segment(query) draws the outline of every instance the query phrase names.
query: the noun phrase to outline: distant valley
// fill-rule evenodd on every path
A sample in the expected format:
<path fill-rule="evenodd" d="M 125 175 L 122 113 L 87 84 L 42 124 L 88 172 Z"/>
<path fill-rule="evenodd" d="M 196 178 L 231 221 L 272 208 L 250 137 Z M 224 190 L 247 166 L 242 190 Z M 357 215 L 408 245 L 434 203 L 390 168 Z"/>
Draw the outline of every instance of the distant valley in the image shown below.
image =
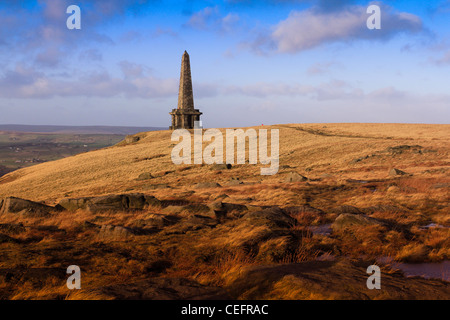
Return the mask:
<path fill-rule="evenodd" d="M 125 127 L 103 126 L 54 126 L 32 125 L 0 125 L 0 177 L 17 169 L 30 166 L 44 162 L 51 161 L 102 148 L 114 145 L 125 138 L 125 136 L 135 134 L 139 132 L 160 130 L 164 128 L 150 127 Z"/>

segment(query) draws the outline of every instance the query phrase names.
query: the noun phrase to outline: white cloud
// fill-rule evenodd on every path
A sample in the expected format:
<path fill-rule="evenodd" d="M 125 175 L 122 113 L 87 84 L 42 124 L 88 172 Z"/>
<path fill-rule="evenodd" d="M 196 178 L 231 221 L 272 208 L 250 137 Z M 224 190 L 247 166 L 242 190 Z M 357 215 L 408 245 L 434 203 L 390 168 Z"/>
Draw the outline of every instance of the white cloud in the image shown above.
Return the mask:
<path fill-rule="evenodd" d="M 397 34 L 402 32 L 417 33 L 423 29 L 422 22 L 419 17 L 409 13 L 395 11 L 390 7 L 385 5 L 381 5 L 382 15 L 382 26 L 381 30 L 369 30 L 366 26 L 366 21 L 369 16 L 366 12 L 366 6 L 350 6 L 338 11 L 326 12 L 312 8 L 301 11 L 293 11 L 289 14 L 288 18 L 280 22 L 272 28 L 270 34 L 260 37 L 254 41 L 253 47 L 256 51 L 260 51 L 265 48 L 282 53 L 295 53 L 317 47 L 323 44 L 344 41 L 351 41 L 363 39 L 368 40 L 383 40 L 388 39 Z"/>

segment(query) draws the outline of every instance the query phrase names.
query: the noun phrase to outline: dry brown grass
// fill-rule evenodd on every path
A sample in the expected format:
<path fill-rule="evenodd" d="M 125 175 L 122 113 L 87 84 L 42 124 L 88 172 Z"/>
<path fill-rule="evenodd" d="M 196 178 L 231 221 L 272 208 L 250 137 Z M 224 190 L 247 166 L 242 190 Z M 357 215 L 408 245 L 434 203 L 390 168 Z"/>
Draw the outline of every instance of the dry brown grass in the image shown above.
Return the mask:
<path fill-rule="evenodd" d="M 258 206 L 275 205 L 282 207 L 308 205 L 324 210 L 325 214 L 316 214 L 306 211 L 292 215 L 298 224 L 289 230 L 295 237 L 295 247 L 280 258 L 276 253 L 293 244 L 289 236 L 270 238 L 272 231 L 267 225 L 254 226 L 238 221 L 216 226 L 214 234 L 202 230 L 181 235 L 138 235 L 126 240 L 115 241 L 98 238 L 98 231 L 85 227 L 85 221 L 131 227 L 155 214 L 169 214 L 160 207 L 151 207 L 141 212 L 105 212 L 94 214 L 88 211 L 60 212 L 46 218 L 26 218 L 15 215 L 0 216 L 0 224 L 23 224 L 25 231 L 15 234 L 1 231 L 19 242 L 0 243 L 0 267 L 21 270 L 32 268 L 62 268 L 79 263 L 88 275 L 83 278 L 83 291 L 68 294 L 59 277 L 48 276 L 42 282 L 34 282 L 23 275 L 3 282 L 0 274 L 0 298 L 19 299 L 103 299 L 93 288 L 114 283 L 128 283 L 149 277 L 187 277 L 208 285 L 226 285 L 238 271 L 247 267 L 267 263 L 291 263 L 313 260 L 320 254 L 328 253 L 336 256 L 369 257 L 389 256 L 402 261 L 442 261 L 450 258 L 450 221 L 448 204 L 450 125 L 344 124 L 293 124 L 268 127 L 280 130 L 280 173 L 273 176 L 260 176 L 259 166 L 237 165 L 230 170 L 212 170 L 208 165 L 174 166 L 170 159 L 172 144 L 169 131 L 140 133 L 141 140 L 132 144 L 112 147 L 19 170 L 0 178 L 0 197 L 14 196 L 55 205 L 62 198 L 120 193 L 141 192 L 174 202 L 206 204 L 219 198 L 224 202 Z M 362 209 L 374 206 L 382 206 L 368 214 L 391 224 L 387 227 L 377 226 L 357 227 L 345 232 L 335 232 L 331 236 L 313 235 L 308 227 L 332 222 L 338 215 L 331 210 L 342 205 L 351 205 Z M 238 178 L 246 184 L 216 188 L 195 189 L 194 185 L 199 182 L 214 181 L 224 185 L 233 178 Z M 419 145 L 430 152 L 390 154 L 386 149 L 402 145 Z M 310 178 L 305 183 L 283 183 L 285 175 L 293 170 Z M 289 286 L 289 278 L 283 279 L 275 285 L 271 298 L 279 298 Z M 306 291 L 291 292 L 287 297 L 308 299 L 326 297 L 312 296 Z M 411 176 L 390 177 L 387 170 L 392 167 L 407 171 Z M 143 172 L 150 172 L 155 178 L 143 181 L 135 180 Z M 153 265 L 162 261 L 168 265 L 164 271 L 158 271 Z M 438 223 L 445 228 L 422 228 L 430 222 Z M 184 211 L 177 215 L 184 217 L 193 213 Z M 168 184 L 170 188 L 155 188 L 160 184 Z"/>
<path fill-rule="evenodd" d="M 0 195 L 21 197 L 33 200 L 54 203 L 63 198 L 123 192 L 143 192 L 161 194 L 162 190 L 149 190 L 149 185 L 165 183 L 176 187 L 173 193 L 180 192 L 191 189 L 193 184 L 206 180 L 225 182 L 234 176 L 251 181 L 278 182 L 283 173 L 293 170 L 312 178 L 318 178 L 325 173 L 331 175 L 331 179 L 337 183 L 346 179 L 378 179 L 387 177 L 387 167 L 395 166 L 414 174 L 423 174 L 428 169 L 448 169 L 449 161 L 448 152 L 450 125 L 352 124 L 304 124 L 264 127 L 264 129 L 280 129 L 280 165 L 292 167 L 286 169 L 280 168 L 279 175 L 263 177 L 259 173 L 259 166 L 241 165 L 221 173 L 209 170 L 209 165 L 176 166 L 171 162 L 170 155 L 173 144 L 170 140 L 170 131 L 151 132 L 139 134 L 141 140 L 132 144 L 112 147 L 26 168 L 7 175 L 0 179 Z M 420 145 L 424 148 L 436 151 L 428 153 L 391 155 L 385 152 L 386 148 L 405 144 Z M 254 194 L 259 202 L 267 202 L 272 199 L 265 190 L 247 192 Z M 136 181 L 137 176 L 145 172 L 151 172 L 156 178 L 148 181 Z M 353 159 L 373 154 L 377 155 L 352 165 Z M 434 179 L 446 179 L 446 172 L 433 174 Z M 293 195 L 286 194 L 286 200 L 295 202 Z M 284 197 L 274 194 L 276 201 L 282 201 Z"/>

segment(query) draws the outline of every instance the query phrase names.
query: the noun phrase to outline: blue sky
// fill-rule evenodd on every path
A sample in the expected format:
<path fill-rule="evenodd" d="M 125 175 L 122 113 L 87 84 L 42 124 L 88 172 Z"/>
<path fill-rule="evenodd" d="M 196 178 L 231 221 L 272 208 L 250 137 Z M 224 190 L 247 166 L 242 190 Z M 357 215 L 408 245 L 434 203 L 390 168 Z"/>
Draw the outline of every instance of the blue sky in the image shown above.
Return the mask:
<path fill-rule="evenodd" d="M 391 1 L 261 0 L 188 1 L 142 0 L 138 1 L 118 0 L 103 1 L 67 0 L 7 1 L 0 2 L 0 123 L 82 125 L 165 126 L 170 124 L 169 111 L 176 107 L 181 57 L 185 49 L 190 53 L 196 107 L 204 113 L 202 119 L 205 127 L 226 127 L 281 123 L 344 122 L 449 123 L 450 111 L 449 72 L 450 68 L 450 1 Z M 381 7 L 381 30 L 368 30 L 366 9 L 371 3 Z M 81 30 L 68 30 L 66 7 L 77 4 L 81 9 Z"/>

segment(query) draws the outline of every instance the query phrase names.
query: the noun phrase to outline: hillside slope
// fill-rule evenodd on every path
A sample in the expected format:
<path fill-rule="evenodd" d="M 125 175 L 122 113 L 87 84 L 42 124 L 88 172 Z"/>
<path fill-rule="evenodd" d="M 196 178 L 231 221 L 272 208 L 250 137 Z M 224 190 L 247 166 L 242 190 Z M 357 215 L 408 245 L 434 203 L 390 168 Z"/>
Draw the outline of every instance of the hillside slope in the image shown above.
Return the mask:
<path fill-rule="evenodd" d="M 170 155 L 174 144 L 169 131 L 145 132 L 129 137 L 115 146 L 15 171 L 0 178 L 0 299 L 343 299 L 449 299 L 450 222 L 449 125 L 345 124 L 291 124 L 263 128 L 280 130 L 280 167 L 277 175 L 260 176 L 260 165 L 241 164 L 230 167 L 213 165 L 173 165 Z M 66 268 L 77 264 L 83 272 L 82 290 L 68 292 L 66 285 Z M 380 264 L 382 275 L 382 290 L 369 290 L 366 285 L 368 265 Z M 434 278 L 406 277 L 399 269 L 411 267 L 414 262 L 415 275 Z"/>
<path fill-rule="evenodd" d="M 219 174 L 208 166 L 192 165 L 175 166 L 172 162 L 170 156 L 173 145 L 170 131 L 149 132 L 137 134 L 140 140 L 136 142 L 112 147 L 30 167 L 9 174 L 0 179 L 0 197 L 15 196 L 43 202 L 54 203 L 65 197 L 87 196 L 121 192 L 160 192 L 151 186 L 166 184 L 175 189 L 174 192 L 190 190 L 196 182 L 211 181 L 223 183 L 234 177 L 244 181 L 278 182 L 283 180 L 287 172 L 295 171 L 312 179 L 328 179 L 337 183 L 350 179 L 370 180 L 387 178 L 390 167 L 397 168 L 418 177 L 438 179 L 448 177 L 449 160 L 450 125 L 380 124 L 304 124 L 296 125 L 263 126 L 264 129 L 280 129 L 280 168 L 278 174 L 271 176 L 260 176 L 260 165 L 238 165 Z M 149 173 L 155 178 L 148 180 L 136 180 L 143 173 Z M 262 202 L 270 203 L 272 199 L 258 199 Z"/>

